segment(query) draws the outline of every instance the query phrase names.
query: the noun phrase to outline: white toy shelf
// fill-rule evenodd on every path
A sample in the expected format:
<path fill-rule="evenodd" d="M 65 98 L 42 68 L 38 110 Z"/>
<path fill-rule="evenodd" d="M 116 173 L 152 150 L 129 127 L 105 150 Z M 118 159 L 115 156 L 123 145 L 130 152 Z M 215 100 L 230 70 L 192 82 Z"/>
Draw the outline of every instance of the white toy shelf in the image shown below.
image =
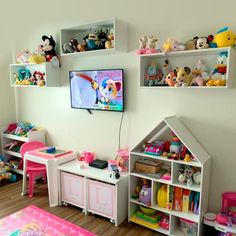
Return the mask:
<path fill-rule="evenodd" d="M 129 193 L 129 221 L 133 222 L 152 229 L 155 231 L 168 235 L 175 236 L 180 236 L 184 235 L 180 227 L 180 219 L 186 219 L 196 223 L 197 225 L 197 232 L 196 236 L 200 236 L 202 231 L 202 220 L 205 213 L 207 212 L 210 175 L 211 157 L 186 128 L 176 116 L 166 118 L 131 150 L 130 157 L 130 164 L 129 166 L 130 170 Z M 171 186 L 189 190 L 199 193 L 200 197 L 199 202 L 198 214 L 189 211 L 187 212 L 172 210 L 158 206 L 157 198 L 158 186 L 161 184 L 165 184 Z M 172 135 L 172 130 L 174 132 L 181 142 L 191 153 L 191 155 L 195 157 L 195 159 L 189 162 L 182 160 L 173 160 L 163 156 L 159 156 L 148 154 L 143 152 L 143 145 L 148 142 L 152 142 L 158 140 L 166 141 L 171 139 Z M 169 230 L 159 227 L 151 227 L 141 221 L 137 221 L 134 215 L 139 208 L 140 205 L 156 210 L 161 213 L 165 213 L 169 218 Z M 168 166 L 171 171 L 171 179 L 167 180 L 159 178 L 157 176 L 135 171 L 135 162 L 142 158 L 160 161 L 164 166 Z M 200 169 L 201 173 L 201 182 L 199 185 L 195 184 L 188 186 L 186 184 L 182 184 L 178 181 L 179 169 L 187 166 Z M 132 197 L 135 189 L 140 178 L 148 180 L 151 182 L 151 205 L 146 205 L 137 200 Z"/>
<path fill-rule="evenodd" d="M 4 132 L 7 128 L 8 127 L 1 127 L 1 150 L 3 155 L 9 160 L 12 158 L 22 159 L 20 152 L 10 151 L 12 150 L 7 150 L 3 147 L 10 142 L 19 141 L 23 143 L 31 141 L 39 141 L 45 143 L 45 141 L 46 131 L 43 129 L 37 130 L 33 130 L 29 132 L 24 136 L 19 136 L 12 134 L 8 134 Z M 14 172 L 21 174 L 23 174 L 23 171 L 19 169 L 13 169 Z"/>
<path fill-rule="evenodd" d="M 60 30 L 60 44 L 61 56 L 78 55 L 87 55 L 91 56 L 96 55 L 109 55 L 116 52 L 121 51 L 126 52 L 127 50 L 127 31 L 125 23 L 117 19 L 113 18 L 109 19 L 107 19 L 84 23 L 77 26 L 64 28 Z M 113 41 L 114 47 L 112 48 L 106 49 L 102 49 L 86 51 L 82 52 L 64 53 L 62 49 L 62 44 L 67 43 L 73 38 L 77 39 L 79 43 L 81 43 L 84 37 L 88 34 L 90 30 L 101 29 L 101 27 L 104 31 L 104 29 L 108 29 L 109 32 L 112 28 L 113 29 L 114 35 L 114 43 Z"/>
<path fill-rule="evenodd" d="M 10 64 L 9 68 L 10 72 L 10 85 L 13 87 L 55 87 L 60 86 L 60 78 L 59 67 L 53 66 L 51 62 L 44 62 L 46 63 L 36 64 L 27 63 L 21 64 Z M 46 86 L 32 85 L 21 85 L 16 83 L 16 80 L 14 75 L 17 74 L 20 69 L 29 69 L 32 75 L 36 71 L 40 71 L 38 72 L 44 73 L 45 85 Z"/>
<path fill-rule="evenodd" d="M 140 86 L 148 88 L 169 88 L 173 89 L 180 88 L 197 88 L 195 89 L 204 88 L 214 89 L 217 88 L 231 88 L 233 79 L 236 75 L 235 64 L 236 66 L 236 50 L 231 47 L 225 47 L 223 48 L 215 48 L 196 50 L 190 50 L 171 52 L 166 54 L 162 53 L 148 54 L 144 54 L 140 55 Z M 165 60 L 168 59 L 169 63 L 172 68 L 189 66 L 192 69 L 194 69 L 199 59 L 203 61 L 208 68 L 210 72 L 214 67 L 217 63 L 217 58 L 221 52 L 228 52 L 227 66 L 226 79 L 226 86 L 195 86 L 181 87 L 159 86 L 145 86 L 145 74 L 149 65 L 153 62 L 157 65 L 158 69 L 161 70 Z"/>

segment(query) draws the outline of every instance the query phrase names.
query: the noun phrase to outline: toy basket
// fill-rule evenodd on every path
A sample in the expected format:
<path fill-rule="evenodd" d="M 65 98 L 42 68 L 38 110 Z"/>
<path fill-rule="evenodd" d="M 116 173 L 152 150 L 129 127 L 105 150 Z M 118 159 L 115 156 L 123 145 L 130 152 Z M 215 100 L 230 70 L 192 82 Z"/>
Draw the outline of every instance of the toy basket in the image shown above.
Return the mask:
<path fill-rule="evenodd" d="M 197 223 L 181 218 L 180 219 L 180 226 L 181 230 L 185 236 L 197 236 L 197 227 L 198 227 Z"/>

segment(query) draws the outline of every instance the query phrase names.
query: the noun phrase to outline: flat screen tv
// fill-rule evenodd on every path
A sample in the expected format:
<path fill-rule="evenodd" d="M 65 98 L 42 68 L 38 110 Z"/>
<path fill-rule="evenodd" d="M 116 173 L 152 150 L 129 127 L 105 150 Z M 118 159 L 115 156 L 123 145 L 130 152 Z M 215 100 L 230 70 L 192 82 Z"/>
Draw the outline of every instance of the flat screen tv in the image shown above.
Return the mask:
<path fill-rule="evenodd" d="M 106 70 L 91 70 L 71 71 L 69 72 L 70 82 L 71 108 L 77 108 L 91 110 L 96 110 L 117 111 L 124 112 L 124 94 L 123 90 L 124 74 L 122 69 L 108 69 Z"/>

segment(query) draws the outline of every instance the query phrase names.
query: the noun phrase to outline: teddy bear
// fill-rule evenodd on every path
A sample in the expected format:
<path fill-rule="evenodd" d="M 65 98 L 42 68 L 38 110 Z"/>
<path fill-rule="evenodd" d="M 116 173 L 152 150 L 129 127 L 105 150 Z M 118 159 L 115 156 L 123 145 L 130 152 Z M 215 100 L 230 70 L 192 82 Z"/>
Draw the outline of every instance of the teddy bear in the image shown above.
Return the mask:
<path fill-rule="evenodd" d="M 176 78 L 177 84 L 176 82 L 175 87 L 186 87 L 191 85 L 192 80 L 191 69 L 188 67 L 185 67 L 181 68 L 177 68 L 174 70 L 175 76 L 176 74 Z"/>

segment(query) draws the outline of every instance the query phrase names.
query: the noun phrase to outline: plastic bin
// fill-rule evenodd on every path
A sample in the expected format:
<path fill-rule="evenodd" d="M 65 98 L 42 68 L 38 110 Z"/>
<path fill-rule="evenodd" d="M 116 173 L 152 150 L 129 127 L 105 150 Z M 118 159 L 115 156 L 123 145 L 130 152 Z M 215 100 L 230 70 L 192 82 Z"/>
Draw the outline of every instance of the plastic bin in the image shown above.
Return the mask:
<path fill-rule="evenodd" d="M 198 226 L 197 223 L 181 218 L 180 219 L 180 227 L 182 232 L 183 232 L 185 236 L 197 236 L 197 230 Z"/>

